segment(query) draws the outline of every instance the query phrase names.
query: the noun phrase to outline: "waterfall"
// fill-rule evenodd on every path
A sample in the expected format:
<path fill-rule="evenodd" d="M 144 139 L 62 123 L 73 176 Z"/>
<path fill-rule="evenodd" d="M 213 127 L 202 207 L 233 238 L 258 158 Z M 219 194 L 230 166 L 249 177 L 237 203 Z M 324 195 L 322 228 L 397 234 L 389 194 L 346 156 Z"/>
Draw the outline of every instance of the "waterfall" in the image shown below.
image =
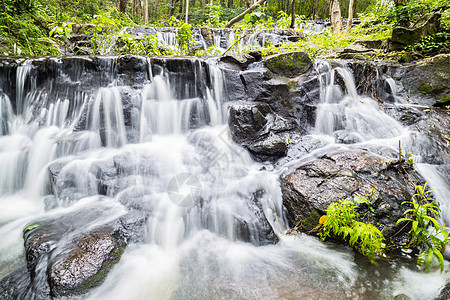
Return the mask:
<path fill-rule="evenodd" d="M 286 235 L 287 226 L 278 174 L 286 166 L 255 162 L 249 152 L 232 141 L 227 123 L 228 100 L 224 74 L 215 62 L 191 58 L 172 58 L 110 57 L 101 59 L 86 58 L 76 66 L 82 69 L 64 68 L 64 64 L 55 63 L 54 77 L 36 80 L 34 61 L 29 59 L 17 68 L 16 101 L 11 103 L 10 96 L 2 94 L 0 100 L 0 228 L 0 282 L 14 271 L 26 268 L 23 247 L 23 229 L 33 222 L 42 222 L 41 227 L 56 220 L 65 226 L 63 239 L 51 241 L 52 253 L 47 260 L 56 260 L 71 239 L 94 228 L 108 226 L 117 218 L 136 211 L 146 215 L 143 241 L 130 244 L 102 284 L 81 297 L 88 299 L 344 299 L 388 298 L 405 292 L 414 299 L 429 298 L 442 283 L 439 272 L 421 273 L 386 263 L 382 271 L 374 266 L 361 266 L 358 259 L 344 247 L 322 243 L 316 237 Z M 315 126 L 309 137 L 323 141 L 323 147 L 299 158 L 304 161 L 319 153 L 327 153 L 338 148 L 375 149 L 386 147 L 395 150 L 400 138 L 405 145 L 411 131 L 383 112 L 376 100 L 358 95 L 351 70 L 343 64 L 333 68 L 326 62 L 318 61 L 315 66 L 321 91 Z M 38 266 L 34 286 L 28 286 L 20 280 L 13 285 L 29 298 L 37 298 L 41 287 L 48 283 L 46 262 Z M 432 166 L 424 164 L 421 172 L 431 179 L 436 173 Z M 427 290 L 414 282 L 428 281 Z M 440 197 L 448 197 L 443 189 Z"/>

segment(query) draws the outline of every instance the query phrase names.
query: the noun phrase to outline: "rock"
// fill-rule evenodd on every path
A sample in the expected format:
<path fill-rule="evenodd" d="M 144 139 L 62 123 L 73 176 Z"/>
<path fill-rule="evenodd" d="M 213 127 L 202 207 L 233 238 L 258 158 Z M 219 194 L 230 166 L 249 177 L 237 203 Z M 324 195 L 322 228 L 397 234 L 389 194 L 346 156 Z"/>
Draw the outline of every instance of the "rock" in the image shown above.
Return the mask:
<path fill-rule="evenodd" d="M 446 300 L 450 299 L 450 283 L 447 283 L 441 290 L 439 294 L 434 300 Z"/>
<path fill-rule="evenodd" d="M 287 152 L 287 144 L 285 139 L 274 133 L 270 133 L 269 136 L 265 137 L 264 139 L 260 140 L 250 143 L 247 147 L 250 152 L 255 155 L 258 159 L 263 161 L 270 160 L 285 156 Z"/>
<path fill-rule="evenodd" d="M 300 230 L 309 231 L 318 225 L 318 221 L 330 204 L 342 199 L 352 200 L 356 196 L 363 196 L 371 202 L 370 206 L 374 209 L 374 213 L 370 215 L 370 222 L 382 230 L 388 245 L 393 245 L 395 249 L 399 249 L 402 243 L 408 240 L 407 228 L 402 230 L 396 227 L 397 220 L 402 217 L 406 208 L 400 206 L 402 202 L 410 199 L 414 191 L 413 187 L 417 184 L 424 184 L 423 179 L 414 170 L 408 170 L 408 175 L 405 174 L 407 167 L 399 171 L 395 160 L 387 161 L 383 158 L 366 152 L 345 151 L 329 155 L 325 155 L 320 158 L 305 164 L 282 178 L 281 182 L 283 197 L 283 202 L 286 208 L 289 225 L 294 226 L 301 223 Z M 367 208 L 360 207 L 360 212 L 368 212 Z M 412 181 L 404 181 L 409 177 Z"/>
<path fill-rule="evenodd" d="M 395 66 L 390 66 L 386 67 L 386 74 L 399 82 L 403 85 L 405 91 L 409 91 L 408 97 L 415 101 L 425 104 L 433 105 L 434 104 L 439 105 L 438 103 L 450 95 L 450 85 L 447 83 L 450 82 L 450 72 L 447 71 L 450 69 L 450 54 L 440 54 L 433 57 L 424 59 L 414 64 Z"/>
<path fill-rule="evenodd" d="M 284 132 L 290 131 L 296 128 L 295 122 L 274 114 L 269 105 L 264 103 L 253 103 L 249 104 L 239 104 L 230 106 L 228 122 L 232 138 L 235 142 L 239 143 L 249 149 L 254 156 L 260 160 L 273 160 L 286 155 L 287 147 L 285 140 L 278 134 Z"/>
<path fill-rule="evenodd" d="M 32 287 L 34 282 L 40 282 L 39 287 L 46 286 L 48 291 L 48 296 L 57 297 L 84 294 L 90 289 L 99 285 L 104 279 L 110 270 L 119 260 L 126 246 L 131 242 L 142 241 L 147 216 L 141 213 L 129 213 L 105 224 L 98 226 L 96 220 L 112 213 L 106 209 L 97 206 L 95 209 L 89 208 L 81 210 L 51 219 L 34 220 L 24 231 L 25 249 L 28 269 Z"/>
<path fill-rule="evenodd" d="M 247 68 L 249 64 L 250 64 L 256 61 L 256 58 L 252 55 L 244 53 L 245 54 L 231 54 L 221 57 L 219 61 L 223 64 L 227 64 L 239 70 L 243 70 Z"/>
<path fill-rule="evenodd" d="M 345 48 L 344 49 L 343 53 L 355 53 L 366 52 L 385 49 L 387 46 L 387 41 L 385 40 L 380 40 L 364 41 L 360 40 L 362 41 L 356 41 L 349 45 Z"/>
<path fill-rule="evenodd" d="M 265 58 L 264 62 L 264 66 L 273 73 L 282 76 L 290 77 L 290 78 L 298 76 L 305 73 L 312 65 L 311 60 L 306 53 L 302 52 L 288 52 L 290 53 L 285 53 L 273 55 Z"/>
<path fill-rule="evenodd" d="M 420 20 L 415 24 L 414 28 L 408 28 L 400 26 L 394 27 L 392 33 L 390 49 L 394 50 L 405 46 L 414 44 L 423 38 L 430 35 L 434 34 L 439 31 L 440 25 L 440 19 L 441 15 L 437 13 L 429 13 Z"/>
<path fill-rule="evenodd" d="M 253 51 L 252 51 L 248 53 L 250 55 L 254 57 L 256 61 L 260 61 L 262 57 L 262 55 L 261 51 L 257 50 Z"/>
<path fill-rule="evenodd" d="M 209 27 L 205 26 L 200 28 L 201 35 L 202 35 L 205 41 L 208 45 L 214 45 L 214 30 Z"/>

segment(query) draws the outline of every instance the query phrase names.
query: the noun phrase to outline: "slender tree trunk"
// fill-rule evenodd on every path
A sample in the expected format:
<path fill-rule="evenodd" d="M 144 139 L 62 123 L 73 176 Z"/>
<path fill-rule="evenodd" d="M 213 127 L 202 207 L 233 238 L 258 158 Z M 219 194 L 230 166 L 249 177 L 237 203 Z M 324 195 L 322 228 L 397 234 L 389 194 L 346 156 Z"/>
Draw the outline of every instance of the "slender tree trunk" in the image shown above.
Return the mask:
<path fill-rule="evenodd" d="M 123 13 L 127 12 L 126 11 L 127 4 L 127 0 L 120 0 L 119 3 L 119 11 Z"/>
<path fill-rule="evenodd" d="M 145 25 L 148 24 L 148 0 L 144 0 L 143 3 L 143 22 Z"/>
<path fill-rule="evenodd" d="M 201 0 L 201 9 L 204 10 L 205 9 L 206 1 L 207 0 Z"/>
<path fill-rule="evenodd" d="M 229 28 L 236 23 L 243 19 L 245 15 L 251 12 L 257 8 L 259 4 L 260 5 L 263 4 L 266 0 L 260 0 L 254 4 L 247 9 L 242 13 L 229 21 L 225 28 Z"/>
<path fill-rule="evenodd" d="M 227 6 L 228 8 L 232 8 L 233 6 L 233 0 L 228 0 L 228 5 Z"/>
<path fill-rule="evenodd" d="M 315 9 L 314 20 L 318 20 L 319 18 L 319 0 L 315 0 Z"/>
<path fill-rule="evenodd" d="M 349 0 L 349 5 L 348 16 L 347 27 L 347 31 L 350 31 L 352 26 L 353 20 L 353 14 L 354 0 Z"/>
<path fill-rule="evenodd" d="M 189 11 L 189 0 L 186 0 L 186 4 L 185 17 L 185 23 L 188 23 Z"/>
<path fill-rule="evenodd" d="M 295 0 L 292 0 L 291 3 L 291 21 L 290 28 L 294 28 L 295 24 Z"/>
<path fill-rule="evenodd" d="M 339 1 L 337 0 L 330 0 L 330 4 L 329 8 L 330 14 L 330 19 L 333 33 L 334 32 L 338 32 L 340 31 L 342 27 L 341 14 L 339 3 Z"/>

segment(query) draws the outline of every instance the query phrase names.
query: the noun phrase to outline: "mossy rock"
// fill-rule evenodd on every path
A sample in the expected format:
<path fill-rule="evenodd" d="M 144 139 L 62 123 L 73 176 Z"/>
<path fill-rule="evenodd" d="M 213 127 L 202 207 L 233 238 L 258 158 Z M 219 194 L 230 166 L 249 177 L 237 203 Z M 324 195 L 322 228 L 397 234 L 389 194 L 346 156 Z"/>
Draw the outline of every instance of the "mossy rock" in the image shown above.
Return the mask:
<path fill-rule="evenodd" d="M 408 28 L 399 26 L 394 27 L 391 38 L 392 42 L 403 45 L 411 45 L 417 43 L 421 39 L 429 35 L 435 34 L 439 30 L 440 26 L 440 14 L 436 13 L 426 15 L 416 24 L 414 28 Z"/>
<path fill-rule="evenodd" d="M 282 76 L 293 78 L 305 73 L 312 65 L 312 61 L 306 53 L 302 52 L 288 52 L 290 53 L 285 53 L 273 55 L 266 58 L 264 62 L 264 66 L 273 73 Z"/>

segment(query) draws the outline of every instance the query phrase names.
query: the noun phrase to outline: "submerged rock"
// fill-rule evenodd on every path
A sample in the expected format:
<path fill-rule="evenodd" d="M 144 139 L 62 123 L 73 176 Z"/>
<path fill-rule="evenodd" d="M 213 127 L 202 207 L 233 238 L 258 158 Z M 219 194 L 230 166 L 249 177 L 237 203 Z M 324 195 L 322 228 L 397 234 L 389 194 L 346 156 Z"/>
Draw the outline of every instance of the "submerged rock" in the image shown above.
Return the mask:
<path fill-rule="evenodd" d="M 398 161 L 394 159 L 389 160 L 364 152 L 345 151 L 333 154 L 327 154 L 318 159 L 308 163 L 282 178 L 281 182 L 283 197 L 283 202 L 286 208 L 288 220 L 291 226 L 297 226 L 304 231 L 309 231 L 318 225 L 320 216 L 325 214 L 325 211 L 329 205 L 342 199 L 352 200 L 356 196 L 362 196 L 369 200 L 373 213 L 369 211 L 369 207 L 364 206 L 360 207 L 360 214 L 370 214 L 369 222 L 377 226 L 383 233 L 388 244 L 392 244 L 399 248 L 407 239 L 407 230 L 395 227 L 397 220 L 403 216 L 403 212 L 406 208 L 400 206 L 403 201 L 410 200 L 416 184 L 423 184 L 423 179 L 414 170 L 406 170 L 407 167 L 398 168 Z"/>

